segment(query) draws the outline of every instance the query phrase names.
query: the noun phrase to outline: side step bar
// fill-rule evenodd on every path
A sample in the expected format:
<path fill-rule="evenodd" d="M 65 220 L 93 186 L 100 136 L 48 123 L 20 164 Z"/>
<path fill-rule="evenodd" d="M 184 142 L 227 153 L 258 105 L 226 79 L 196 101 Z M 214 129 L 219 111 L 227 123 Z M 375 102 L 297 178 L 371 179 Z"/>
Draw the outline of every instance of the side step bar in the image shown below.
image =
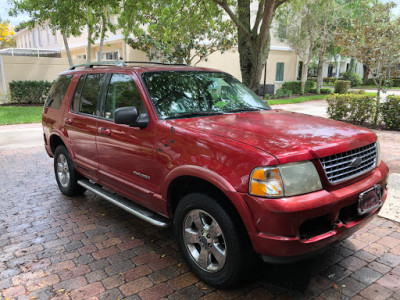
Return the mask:
<path fill-rule="evenodd" d="M 129 200 L 117 195 L 112 194 L 98 185 L 93 183 L 86 179 L 82 179 L 77 182 L 81 186 L 93 192 L 108 201 L 112 203 L 126 211 L 147 222 L 153 225 L 160 227 L 167 227 L 170 223 L 168 219 L 149 210 Z"/>

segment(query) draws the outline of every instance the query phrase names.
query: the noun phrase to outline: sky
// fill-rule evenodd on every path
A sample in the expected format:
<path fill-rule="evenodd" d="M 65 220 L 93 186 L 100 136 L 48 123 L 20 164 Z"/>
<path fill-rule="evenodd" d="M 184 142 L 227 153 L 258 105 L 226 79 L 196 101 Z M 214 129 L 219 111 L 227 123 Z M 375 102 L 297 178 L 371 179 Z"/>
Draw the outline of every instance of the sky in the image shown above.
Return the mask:
<path fill-rule="evenodd" d="M 1 20 L 8 20 L 14 26 L 18 25 L 20 22 L 25 21 L 29 19 L 28 15 L 24 14 L 21 14 L 16 17 L 12 17 L 8 16 L 8 11 L 10 7 L 10 4 L 8 4 L 8 0 L 0 0 L 0 16 Z M 394 14 L 399 15 L 400 15 L 400 0 L 380 0 L 385 3 L 390 2 L 394 2 L 398 5 L 397 6 L 393 11 Z"/>
<path fill-rule="evenodd" d="M 12 17 L 8 16 L 8 11 L 10 7 L 9 3 L 8 5 L 8 0 L 0 0 L 0 17 L 2 21 L 7 20 L 14 26 L 18 25 L 20 22 L 25 21 L 29 19 L 28 15 L 24 14 L 20 14 L 20 15 L 16 17 Z"/>

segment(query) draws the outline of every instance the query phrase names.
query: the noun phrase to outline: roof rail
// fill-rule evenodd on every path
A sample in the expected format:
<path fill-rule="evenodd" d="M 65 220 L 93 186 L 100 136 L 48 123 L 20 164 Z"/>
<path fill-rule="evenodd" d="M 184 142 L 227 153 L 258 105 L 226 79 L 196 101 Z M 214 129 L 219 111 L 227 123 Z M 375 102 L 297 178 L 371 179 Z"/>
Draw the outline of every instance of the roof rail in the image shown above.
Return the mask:
<path fill-rule="evenodd" d="M 69 67 L 69 70 L 73 70 L 76 68 L 81 67 L 88 68 L 92 68 L 95 66 L 126 66 L 126 64 L 122 61 L 104 61 L 102 62 L 92 62 L 83 64 L 73 65 Z"/>
<path fill-rule="evenodd" d="M 171 63 L 155 62 L 150 62 L 146 61 L 148 62 L 142 61 L 124 61 L 124 63 L 131 63 L 144 64 L 148 64 L 165 65 L 174 65 L 187 66 L 187 64 Z"/>

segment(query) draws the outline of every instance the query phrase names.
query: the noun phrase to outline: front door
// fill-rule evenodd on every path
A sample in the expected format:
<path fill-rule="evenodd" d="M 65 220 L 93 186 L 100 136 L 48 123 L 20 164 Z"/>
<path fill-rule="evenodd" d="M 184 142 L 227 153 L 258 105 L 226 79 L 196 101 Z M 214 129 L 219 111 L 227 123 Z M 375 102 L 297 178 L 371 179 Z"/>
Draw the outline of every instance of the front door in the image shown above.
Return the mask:
<path fill-rule="evenodd" d="M 139 114 L 143 116 L 147 111 L 143 102 L 138 88 L 132 75 L 115 73 L 110 77 L 108 88 L 105 94 L 105 103 L 102 109 L 102 118 L 99 119 L 97 124 L 98 128 L 97 147 L 98 151 L 100 183 L 121 194 L 136 201 L 145 206 L 151 208 L 151 200 L 152 192 L 156 189 L 153 183 L 154 165 L 154 158 L 153 151 L 155 135 L 154 122 L 149 122 L 148 126 L 142 129 L 114 123 L 114 113 L 117 108 L 129 106 L 135 106 Z"/>

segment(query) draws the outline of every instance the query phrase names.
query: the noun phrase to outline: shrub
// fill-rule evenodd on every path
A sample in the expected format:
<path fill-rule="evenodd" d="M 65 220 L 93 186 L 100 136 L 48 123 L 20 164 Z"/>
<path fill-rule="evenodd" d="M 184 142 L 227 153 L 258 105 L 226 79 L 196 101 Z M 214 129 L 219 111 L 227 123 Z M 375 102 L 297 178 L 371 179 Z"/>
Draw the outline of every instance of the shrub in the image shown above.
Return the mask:
<path fill-rule="evenodd" d="M 340 94 L 346 94 L 349 89 L 351 84 L 350 81 L 337 80 L 335 83 L 335 91 L 333 92 Z"/>
<path fill-rule="evenodd" d="M 344 72 L 342 75 L 343 80 L 346 80 L 351 82 L 351 87 L 355 87 L 361 85 L 362 83 L 361 77 L 356 73 L 350 72 Z"/>
<path fill-rule="evenodd" d="M 11 97 L 12 101 L 19 103 L 33 104 L 37 104 L 44 103 L 47 97 L 52 84 L 51 82 L 45 81 L 11 81 L 9 84 Z"/>
<path fill-rule="evenodd" d="M 351 94 L 355 94 L 362 95 L 366 93 L 367 92 L 363 89 L 359 89 L 361 90 L 354 90 L 347 93 Z"/>
<path fill-rule="evenodd" d="M 265 99 L 272 99 L 287 98 L 291 96 L 292 96 L 292 92 L 290 90 L 283 88 L 279 88 L 281 89 L 278 89 L 275 95 L 266 94 L 264 98 Z"/>
<path fill-rule="evenodd" d="M 321 88 L 320 92 L 322 93 L 320 94 L 333 94 L 333 90 L 329 88 Z"/>
<path fill-rule="evenodd" d="M 329 84 L 334 84 L 337 79 L 336 77 L 324 77 L 323 80 L 324 83 Z"/>
<path fill-rule="evenodd" d="M 365 95 L 347 94 L 335 94 L 327 97 L 327 101 L 328 105 L 327 112 L 330 118 L 337 120 L 349 121 L 349 122 L 361 125 L 368 121 L 372 122 L 374 116 L 370 112 L 375 110 L 372 108 L 376 107 L 377 103 L 376 97 L 372 96 Z"/>
<path fill-rule="evenodd" d="M 293 93 L 291 94 L 300 94 L 301 92 L 301 81 L 288 81 L 283 83 L 282 88 L 284 88 L 289 90 Z M 315 82 L 311 80 L 307 80 L 306 82 L 305 89 L 305 93 L 309 93 L 311 89 L 315 88 Z"/>
<path fill-rule="evenodd" d="M 387 96 L 387 97 L 385 102 L 381 103 L 380 108 L 380 112 L 382 119 L 383 122 L 388 128 L 400 130 L 400 96 L 391 95 Z"/>
<path fill-rule="evenodd" d="M 292 94 L 293 94 L 291 90 L 285 88 L 282 88 L 278 89 L 275 96 L 278 98 L 283 98 L 292 96 Z"/>
<path fill-rule="evenodd" d="M 400 87 L 400 78 L 390 78 L 390 80 L 391 80 L 393 84 L 392 86 L 395 87 Z M 363 82 L 364 85 L 369 86 L 374 86 L 375 84 L 374 80 L 371 78 L 370 78 Z"/>

